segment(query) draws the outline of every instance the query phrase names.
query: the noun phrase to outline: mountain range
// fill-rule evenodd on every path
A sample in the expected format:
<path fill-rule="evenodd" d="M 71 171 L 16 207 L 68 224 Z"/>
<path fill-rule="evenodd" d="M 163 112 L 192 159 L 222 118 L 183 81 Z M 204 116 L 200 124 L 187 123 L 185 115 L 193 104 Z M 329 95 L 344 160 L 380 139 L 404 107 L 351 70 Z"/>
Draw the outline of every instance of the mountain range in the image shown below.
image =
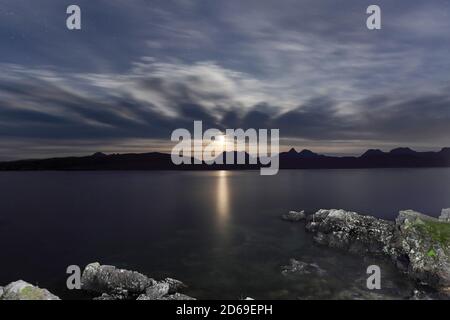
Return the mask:
<path fill-rule="evenodd" d="M 181 165 L 173 165 L 170 154 L 154 152 L 148 153 L 106 154 L 99 152 L 89 156 L 22 160 L 16 161 L 0 162 L 0 171 L 27 170 L 219 170 L 223 169 L 230 170 L 238 170 L 259 169 L 262 164 L 248 164 L 248 160 L 253 157 L 245 153 L 246 165 L 221 165 L 217 164 L 211 165 L 202 164 L 192 165 L 187 164 Z M 306 149 L 298 152 L 293 148 L 286 152 L 279 153 L 280 169 L 320 169 L 355 168 L 401 168 L 424 167 L 450 167 L 450 148 L 444 148 L 437 152 L 418 152 L 408 148 L 397 148 L 387 152 L 376 149 L 371 149 L 359 156 L 350 156 L 338 157 L 318 154 Z M 233 157 L 238 156 L 235 151 Z"/>

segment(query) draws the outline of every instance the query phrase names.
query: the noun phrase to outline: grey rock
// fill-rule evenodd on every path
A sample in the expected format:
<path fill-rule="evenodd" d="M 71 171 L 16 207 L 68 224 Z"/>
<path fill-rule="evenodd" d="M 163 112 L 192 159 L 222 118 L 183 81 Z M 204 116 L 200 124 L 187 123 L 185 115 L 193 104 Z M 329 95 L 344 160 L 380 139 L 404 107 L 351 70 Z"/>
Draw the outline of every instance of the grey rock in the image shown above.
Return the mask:
<path fill-rule="evenodd" d="M 409 276 L 424 284 L 435 288 L 443 292 L 450 292 L 450 240 L 448 236 L 450 233 L 450 224 L 411 210 L 400 211 L 397 221 L 397 242 L 392 244 L 395 249 L 391 255 L 394 260 L 401 258 L 407 261 L 407 272 Z"/>
<path fill-rule="evenodd" d="M 0 286 L 0 299 L 1 301 L 2 297 L 4 291 L 4 288 Z"/>
<path fill-rule="evenodd" d="M 175 294 L 170 295 L 159 298 L 158 300 L 196 300 L 195 298 L 188 296 L 184 294 L 179 293 L 175 293 Z"/>
<path fill-rule="evenodd" d="M 343 210 L 330 209 L 330 210 L 321 209 L 316 213 L 308 217 L 306 227 L 307 230 L 316 234 L 314 240 L 318 243 L 332 247 L 347 250 L 353 253 L 366 254 L 364 253 L 379 254 L 384 252 L 388 252 L 395 233 L 395 223 L 382 220 L 369 216 L 365 216 Z"/>
<path fill-rule="evenodd" d="M 145 292 L 146 288 L 155 284 L 154 280 L 140 273 L 123 269 L 117 269 L 116 267 L 107 265 L 101 265 L 98 263 L 91 263 L 84 269 L 82 277 L 82 289 L 84 290 L 101 293 L 115 294 L 119 291 L 125 290 L 131 294 L 139 294 Z"/>
<path fill-rule="evenodd" d="M 32 285 L 22 280 L 18 280 L 20 281 L 13 282 L 3 288 L 3 293 L 1 296 L 1 300 L 61 300 L 55 295 L 54 295 L 47 290 Z"/>
<path fill-rule="evenodd" d="M 373 217 L 360 215 L 356 213 L 333 209 L 329 210 L 322 209 L 307 219 L 306 230 L 315 233 L 314 239 L 317 243 L 359 254 L 369 254 L 389 256 L 397 266 L 415 280 L 421 283 L 432 287 L 445 294 L 450 294 L 450 241 L 449 237 L 450 231 L 450 224 L 417 212 L 410 210 L 401 211 L 395 222 L 386 221 Z"/>
<path fill-rule="evenodd" d="M 410 298 L 409 296 L 409 300 L 433 300 L 433 297 L 432 297 L 427 293 L 423 291 L 415 289 L 412 294 Z"/>
<path fill-rule="evenodd" d="M 93 300 L 106 300 L 104 301 L 113 300 L 123 300 L 121 296 L 111 295 L 105 293 L 104 292 L 101 296 L 93 298 Z"/>
<path fill-rule="evenodd" d="M 321 268 L 315 263 L 308 263 L 294 259 L 290 259 L 290 264 L 286 266 L 282 267 L 282 274 L 285 275 L 291 274 L 306 275 L 312 274 L 321 276 L 326 274 L 326 271 Z"/>
<path fill-rule="evenodd" d="M 170 289 L 169 283 L 161 282 L 147 288 L 145 294 L 149 299 L 150 300 L 155 300 L 164 296 L 168 294 Z"/>
<path fill-rule="evenodd" d="M 138 296 L 136 300 L 153 300 L 145 294 L 142 294 Z"/>
<path fill-rule="evenodd" d="M 442 209 L 441 214 L 439 218 L 440 221 L 446 222 L 450 222 L 450 208 L 446 208 L 448 209 Z"/>
<path fill-rule="evenodd" d="M 168 284 L 163 282 L 161 282 L 152 287 L 148 288 L 146 294 L 142 294 L 136 299 L 139 300 L 196 300 L 196 299 L 181 293 L 168 294 L 169 290 Z"/>
<path fill-rule="evenodd" d="M 167 278 L 162 281 L 162 282 L 167 283 L 169 286 L 169 294 L 172 294 L 180 291 L 188 287 L 182 282 L 178 280 L 171 278 Z"/>
<path fill-rule="evenodd" d="M 284 220 L 292 222 L 297 222 L 305 219 L 305 213 L 303 210 L 299 212 L 295 211 L 290 211 L 287 213 L 282 214 L 281 218 Z"/>

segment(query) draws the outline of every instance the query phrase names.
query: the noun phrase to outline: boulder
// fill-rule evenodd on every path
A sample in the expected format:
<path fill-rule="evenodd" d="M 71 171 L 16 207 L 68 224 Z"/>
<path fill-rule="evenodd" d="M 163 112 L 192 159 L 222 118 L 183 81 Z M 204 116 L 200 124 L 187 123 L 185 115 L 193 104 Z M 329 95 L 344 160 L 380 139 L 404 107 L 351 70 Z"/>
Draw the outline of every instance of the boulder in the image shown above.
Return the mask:
<path fill-rule="evenodd" d="M 186 288 L 188 287 L 182 282 L 178 280 L 171 278 L 166 278 L 161 282 L 167 283 L 169 286 L 169 294 L 173 294 Z"/>
<path fill-rule="evenodd" d="M 292 222 L 297 222 L 305 219 L 305 213 L 303 210 L 298 212 L 296 211 L 290 211 L 287 213 L 285 213 L 280 217 L 284 220 Z"/>
<path fill-rule="evenodd" d="M 131 294 L 139 294 L 145 292 L 145 289 L 155 284 L 154 280 L 140 273 L 123 269 L 117 269 L 116 267 L 107 265 L 101 265 L 98 263 L 91 263 L 84 269 L 82 276 L 82 289 L 84 290 L 101 293 L 116 294 L 121 291 L 125 290 Z"/>
<path fill-rule="evenodd" d="M 54 295 L 47 290 L 32 285 L 22 280 L 18 280 L 20 281 L 13 282 L 3 288 L 3 294 L 0 295 L 0 300 L 61 300 L 55 295 Z"/>
<path fill-rule="evenodd" d="M 333 209 L 329 210 L 322 209 L 307 219 L 306 229 L 315 233 L 314 239 L 317 243 L 359 254 L 385 255 L 392 259 L 397 266 L 415 280 L 421 283 L 432 287 L 444 294 L 450 293 L 450 223 L 410 210 L 401 211 L 395 222 L 386 221 L 373 217 L 360 215 L 354 212 Z"/>
<path fill-rule="evenodd" d="M 450 290 L 450 223 L 445 222 L 422 214 L 411 210 L 408 210 L 400 212 L 396 220 L 398 233 L 397 242 L 392 245 L 396 248 L 396 252 L 406 259 L 408 263 L 407 268 L 407 273 L 413 278 L 422 283 L 431 286 L 443 292 Z M 392 259 L 398 259 L 397 255 L 392 255 Z"/>
<path fill-rule="evenodd" d="M 446 222 L 450 222 L 450 208 L 446 208 L 448 209 L 442 209 L 441 214 L 439 218 L 440 221 Z"/>
<path fill-rule="evenodd" d="M 170 287 L 168 283 L 164 282 L 160 282 L 146 289 L 145 294 L 148 298 L 148 300 L 155 300 L 160 298 L 168 294 L 169 293 Z"/>
<path fill-rule="evenodd" d="M 353 253 L 366 254 L 364 253 L 377 254 L 386 253 L 390 251 L 390 244 L 393 240 L 395 233 L 395 223 L 368 216 L 360 215 L 356 213 L 343 210 L 329 209 L 331 210 L 321 209 L 316 213 L 308 217 L 306 227 L 308 231 L 315 233 L 314 239 L 317 243 L 336 248 L 347 250 Z"/>
<path fill-rule="evenodd" d="M 4 288 L 0 286 L 0 299 L 1 301 L 2 297 L 4 291 Z"/>

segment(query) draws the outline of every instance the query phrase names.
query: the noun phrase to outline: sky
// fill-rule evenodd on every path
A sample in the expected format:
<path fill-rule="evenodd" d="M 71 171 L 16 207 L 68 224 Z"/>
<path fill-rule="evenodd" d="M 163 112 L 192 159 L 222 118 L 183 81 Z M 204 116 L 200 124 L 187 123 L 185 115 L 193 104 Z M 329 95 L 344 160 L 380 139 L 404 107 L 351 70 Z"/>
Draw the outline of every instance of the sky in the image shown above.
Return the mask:
<path fill-rule="evenodd" d="M 404 145 L 419 150 L 438 150 L 450 144 L 450 1 L 400 0 L 395 1 L 335 0 L 122 0 L 0 0 L 0 160 L 91 154 L 98 151 L 110 153 L 160 151 L 169 152 L 171 148 L 170 135 L 177 128 L 193 129 L 193 120 L 202 120 L 205 128 L 253 128 L 280 129 L 281 150 L 306 148 L 326 154 L 359 154 L 370 148 L 390 149 Z M 366 8 L 372 4 L 380 5 L 382 15 L 382 30 L 368 30 Z M 74 3 L 81 8 L 82 30 L 68 30 L 66 8 Z"/>

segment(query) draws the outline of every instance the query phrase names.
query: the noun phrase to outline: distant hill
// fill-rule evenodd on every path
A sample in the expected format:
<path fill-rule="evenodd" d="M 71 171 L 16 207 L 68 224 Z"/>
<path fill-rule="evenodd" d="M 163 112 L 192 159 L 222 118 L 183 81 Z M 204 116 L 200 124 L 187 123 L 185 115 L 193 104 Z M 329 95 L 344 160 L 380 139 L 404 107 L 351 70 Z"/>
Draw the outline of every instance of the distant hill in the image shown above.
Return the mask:
<path fill-rule="evenodd" d="M 333 168 L 385 168 L 418 167 L 450 167 L 450 148 L 444 148 L 438 152 L 418 152 L 408 148 L 399 148 L 386 152 L 371 149 L 367 151 L 359 157 L 335 157 L 316 154 L 308 150 L 304 150 L 295 155 L 292 151 L 280 154 L 280 167 L 284 169 Z"/>
<path fill-rule="evenodd" d="M 243 154 L 247 164 L 243 165 L 208 165 L 204 164 L 196 165 L 173 165 L 170 154 L 156 152 L 135 154 L 106 154 L 98 152 L 90 156 L 24 160 L 4 162 L 0 162 L 0 171 L 41 170 L 223 170 L 238 170 L 259 169 L 262 164 L 248 164 L 250 159 L 255 159 L 246 153 Z M 399 148 L 386 152 L 379 150 L 369 150 L 358 157 L 338 157 L 321 155 L 308 150 L 298 152 L 293 148 L 287 152 L 280 153 L 280 169 L 317 169 L 352 168 L 401 168 L 424 167 L 450 167 L 450 148 L 444 148 L 438 152 L 418 152 L 408 148 Z M 237 151 L 230 154 L 236 159 Z M 190 158 L 191 163 L 194 163 L 194 159 Z"/>

